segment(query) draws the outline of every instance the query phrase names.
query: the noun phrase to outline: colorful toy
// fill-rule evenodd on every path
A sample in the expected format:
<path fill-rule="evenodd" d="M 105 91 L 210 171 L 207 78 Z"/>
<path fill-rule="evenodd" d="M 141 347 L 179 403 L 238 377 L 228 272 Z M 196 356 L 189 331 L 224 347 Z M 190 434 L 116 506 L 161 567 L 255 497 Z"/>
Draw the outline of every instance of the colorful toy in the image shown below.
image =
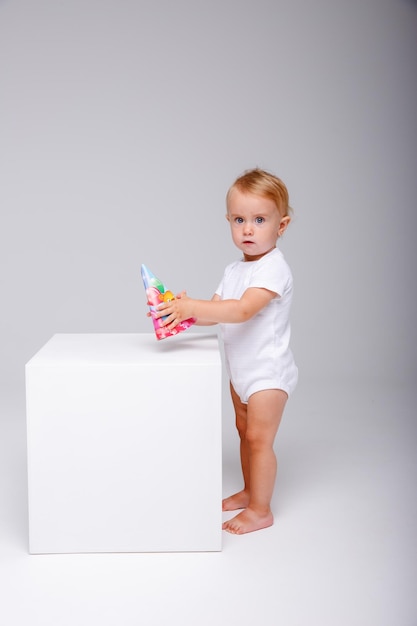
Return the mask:
<path fill-rule="evenodd" d="M 162 302 L 167 302 L 176 298 L 171 291 L 167 290 L 164 285 L 146 266 L 142 264 L 141 269 L 141 274 L 145 289 L 147 300 L 153 322 L 155 333 L 158 340 L 175 335 L 187 329 L 197 321 L 193 317 L 179 323 L 176 327 L 172 329 L 162 326 L 162 321 L 167 317 L 156 318 L 155 313 L 158 305 Z"/>

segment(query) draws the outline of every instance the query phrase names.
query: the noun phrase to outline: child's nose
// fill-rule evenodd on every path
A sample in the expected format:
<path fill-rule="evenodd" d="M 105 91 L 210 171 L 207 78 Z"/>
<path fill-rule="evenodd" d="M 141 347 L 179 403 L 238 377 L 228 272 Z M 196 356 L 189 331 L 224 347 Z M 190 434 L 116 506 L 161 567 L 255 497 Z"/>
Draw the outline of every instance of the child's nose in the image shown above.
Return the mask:
<path fill-rule="evenodd" d="M 244 233 L 247 234 L 253 233 L 252 232 L 252 224 L 248 222 L 245 222 L 244 225 Z"/>

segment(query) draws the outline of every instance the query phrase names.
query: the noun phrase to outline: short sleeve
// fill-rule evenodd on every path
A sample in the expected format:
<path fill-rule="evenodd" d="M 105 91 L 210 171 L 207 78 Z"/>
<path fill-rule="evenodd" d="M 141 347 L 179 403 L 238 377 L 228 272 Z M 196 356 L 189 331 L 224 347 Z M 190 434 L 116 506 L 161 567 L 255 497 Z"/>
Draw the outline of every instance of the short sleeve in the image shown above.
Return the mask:
<path fill-rule="evenodd" d="M 220 296 L 221 297 L 223 293 L 223 289 L 224 279 L 223 277 L 220 283 L 215 292 L 215 294 Z"/>
<path fill-rule="evenodd" d="M 263 257 L 260 262 L 256 264 L 250 278 L 248 287 L 264 288 L 275 293 L 281 297 L 291 286 L 292 282 L 292 278 L 290 270 L 285 260 L 278 250 L 278 254 Z"/>

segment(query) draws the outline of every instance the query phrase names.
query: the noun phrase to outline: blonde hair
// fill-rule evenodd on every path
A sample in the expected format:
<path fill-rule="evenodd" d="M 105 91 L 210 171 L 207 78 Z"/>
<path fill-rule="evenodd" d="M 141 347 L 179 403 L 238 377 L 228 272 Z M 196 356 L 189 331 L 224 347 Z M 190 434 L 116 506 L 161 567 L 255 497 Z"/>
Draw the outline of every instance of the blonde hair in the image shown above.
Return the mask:
<path fill-rule="evenodd" d="M 234 188 L 243 193 L 249 193 L 270 199 L 274 202 L 281 216 L 284 217 L 291 213 L 292 209 L 289 205 L 289 196 L 287 188 L 283 181 L 276 176 L 260 168 L 256 168 L 246 171 L 240 176 L 235 181 L 229 189 L 226 198 L 227 203 L 231 192 Z"/>

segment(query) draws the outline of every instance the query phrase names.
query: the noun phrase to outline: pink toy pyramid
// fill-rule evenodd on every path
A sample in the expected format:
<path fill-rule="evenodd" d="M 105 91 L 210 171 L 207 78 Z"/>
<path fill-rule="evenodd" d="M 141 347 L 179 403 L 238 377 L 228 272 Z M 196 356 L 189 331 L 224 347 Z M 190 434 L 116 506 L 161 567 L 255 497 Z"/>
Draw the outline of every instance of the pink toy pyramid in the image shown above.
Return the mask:
<path fill-rule="evenodd" d="M 175 335 L 187 329 L 197 321 L 193 317 L 179 323 L 176 327 L 172 329 L 162 326 L 162 321 L 165 317 L 159 318 L 155 318 L 156 307 L 162 302 L 174 299 L 176 298 L 170 291 L 166 289 L 164 285 L 146 266 L 142 264 L 141 269 L 142 278 L 152 319 L 156 336 L 158 340 Z"/>

